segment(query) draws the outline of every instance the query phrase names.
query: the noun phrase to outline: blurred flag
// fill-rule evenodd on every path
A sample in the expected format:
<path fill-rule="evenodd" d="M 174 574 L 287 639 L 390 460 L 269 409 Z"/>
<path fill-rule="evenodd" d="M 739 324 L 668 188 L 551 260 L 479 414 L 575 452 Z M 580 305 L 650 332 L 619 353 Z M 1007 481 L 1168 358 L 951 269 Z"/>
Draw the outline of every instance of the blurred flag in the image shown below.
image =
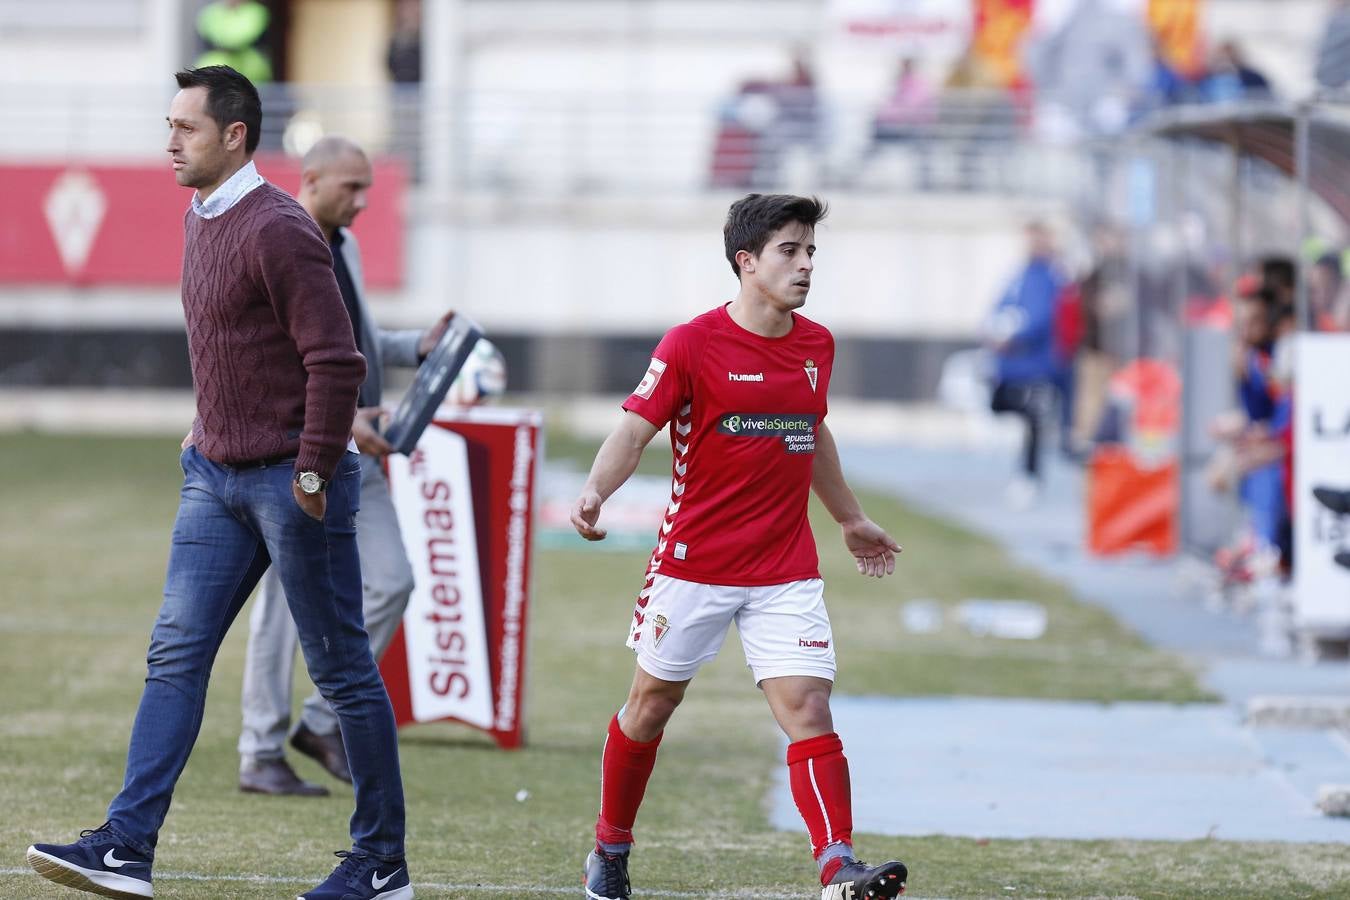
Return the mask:
<path fill-rule="evenodd" d="M 1204 65 L 1201 23 L 1203 0 L 1148 0 L 1147 20 L 1150 31 L 1155 37 L 1164 60 L 1179 73 L 1187 77 L 1199 74 Z"/>
<path fill-rule="evenodd" d="M 982 64 L 996 76 L 999 83 L 1005 86 L 1016 86 L 1024 81 L 1021 59 L 1021 44 L 1027 33 L 1035 11 L 1036 0 L 974 0 L 974 29 L 972 39 L 972 51 Z"/>

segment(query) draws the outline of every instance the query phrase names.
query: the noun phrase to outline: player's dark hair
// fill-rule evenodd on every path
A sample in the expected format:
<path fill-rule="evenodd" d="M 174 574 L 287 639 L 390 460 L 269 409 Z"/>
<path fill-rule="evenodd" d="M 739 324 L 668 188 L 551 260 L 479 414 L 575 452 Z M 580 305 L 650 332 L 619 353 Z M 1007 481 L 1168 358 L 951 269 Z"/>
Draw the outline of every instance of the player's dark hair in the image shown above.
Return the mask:
<path fill-rule="evenodd" d="M 229 66 L 214 65 L 182 70 L 174 73 L 179 89 L 202 87 L 207 91 L 206 110 L 211 119 L 223 130 L 235 122 L 242 122 L 246 127 L 245 146 L 246 153 L 251 156 L 259 144 L 262 115 L 261 101 L 256 87 L 244 76 Z"/>
<path fill-rule="evenodd" d="M 828 215 L 828 206 L 817 198 L 778 194 L 772 195 L 750 194 L 731 205 L 724 227 L 724 240 L 726 256 L 735 274 L 740 278 L 741 273 L 735 257 L 741 249 L 758 256 L 772 235 L 787 224 L 795 222 L 813 228 Z"/>

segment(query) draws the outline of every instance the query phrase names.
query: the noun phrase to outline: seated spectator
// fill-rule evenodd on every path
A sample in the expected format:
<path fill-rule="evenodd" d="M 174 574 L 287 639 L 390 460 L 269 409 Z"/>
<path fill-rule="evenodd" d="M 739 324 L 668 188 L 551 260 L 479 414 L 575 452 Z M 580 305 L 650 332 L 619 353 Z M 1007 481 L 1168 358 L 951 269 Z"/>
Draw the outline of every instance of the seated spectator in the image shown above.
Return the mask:
<path fill-rule="evenodd" d="M 873 145 L 908 142 L 919 136 L 936 122 L 936 94 L 929 82 L 921 76 L 913 59 L 908 57 L 902 61 L 891 91 L 875 114 L 873 124 Z"/>
<path fill-rule="evenodd" d="M 926 144 L 931 139 L 937 118 L 936 94 L 930 83 L 919 74 L 915 61 L 907 57 L 901 63 L 895 80 L 890 91 L 874 115 L 872 127 L 872 140 L 865 154 L 864 164 L 888 147 L 900 147 L 912 149 L 916 157 L 920 187 L 926 188 L 931 185 L 931 174 Z"/>
<path fill-rule="evenodd" d="M 1197 99 L 1204 103 L 1220 103 L 1256 99 L 1270 99 L 1273 95 L 1268 79 L 1248 63 L 1238 45 L 1230 40 L 1217 45 L 1211 53 L 1208 69 L 1196 86 Z"/>
<path fill-rule="evenodd" d="M 1136 119 L 1155 111 L 1183 102 L 1193 86 L 1168 61 L 1157 39 L 1154 35 L 1151 39 L 1151 70 L 1133 110 Z"/>

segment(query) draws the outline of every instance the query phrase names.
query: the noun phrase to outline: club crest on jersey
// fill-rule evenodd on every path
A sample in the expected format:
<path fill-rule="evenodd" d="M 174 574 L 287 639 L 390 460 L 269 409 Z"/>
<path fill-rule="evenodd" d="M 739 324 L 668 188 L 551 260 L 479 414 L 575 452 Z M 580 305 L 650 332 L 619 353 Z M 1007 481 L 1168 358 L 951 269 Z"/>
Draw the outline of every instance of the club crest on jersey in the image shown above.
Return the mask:
<path fill-rule="evenodd" d="M 666 362 L 653 357 L 643 378 L 633 392 L 634 395 L 644 399 L 650 399 L 654 390 L 667 367 Z"/>
<path fill-rule="evenodd" d="M 652 624 L 653 636 L 653 646 L 659 646 L 662 640 L 669 630 L 669 624 L 667 618 L 663 615 L 658 615 L 654 617 Z"/>
<path fill-rule="evenodd" d="M 813 392 L 817 390 L 818 373 L 818 369 L 813 359 L 809 358 L 805 360 L 804 371 Z"/>

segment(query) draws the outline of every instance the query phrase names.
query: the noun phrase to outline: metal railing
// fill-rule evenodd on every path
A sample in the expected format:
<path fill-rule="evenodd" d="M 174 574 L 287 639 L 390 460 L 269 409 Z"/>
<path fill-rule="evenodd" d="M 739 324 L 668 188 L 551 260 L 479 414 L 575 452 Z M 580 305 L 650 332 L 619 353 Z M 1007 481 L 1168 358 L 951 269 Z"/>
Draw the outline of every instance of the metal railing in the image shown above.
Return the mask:
<path fill-rule="evenodd" d="M 401 155 L 410 161 L 414 180 L 444 192 L 474 191 L 508 195 L 581 196 L 695 192 L 708 189 L 839 188 L 993 192 L 1017 195 L 1065 194 L 1079 189 L 1091 173 L 1078 151 L 1037 140 L 1027 111 L 1004 95 L 973 92 L 947 93 L 905 123 L 877 124 L 875 104 L 783 91 L 746 91 L 721 97 L 635 92 L 514 92 L 481 90 L 434 98 L 413 86 L 363 88 L 292 84 L 265 86 L 261 147 L 299 155 L 322 133 L 346 133 L 376 153 Z M 0 113 L 8 127 L 0 132 L 0 159 L 152 160 L 161 153 L 171 89 L 82 86 L 0 86 Z"/>

